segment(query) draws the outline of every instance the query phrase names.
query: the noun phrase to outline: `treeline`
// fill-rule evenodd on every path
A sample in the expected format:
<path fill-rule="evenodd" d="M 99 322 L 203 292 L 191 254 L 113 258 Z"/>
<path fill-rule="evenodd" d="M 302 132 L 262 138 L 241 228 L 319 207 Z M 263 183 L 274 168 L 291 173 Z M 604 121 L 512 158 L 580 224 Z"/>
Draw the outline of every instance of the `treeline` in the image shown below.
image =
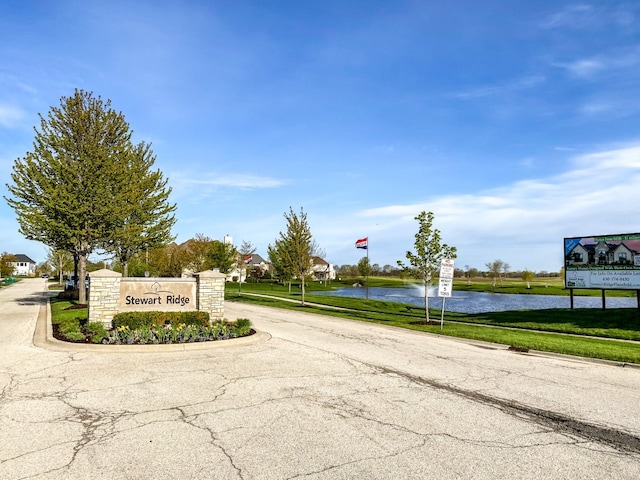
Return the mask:
<path fill-rule="evenodd" d="M 504 266 L 499 272 L 493 269 L 480 270 L 472 267 L 456 268 L 454 271 L 454 278 L 467 278 L 471 279 L 480 277 L 485 278 L 501 278 L 515 278 L 520 279 L 527 275 L 528 270 L 519 270 L 511 271 L 508 267 L 505 272 Z M 370 276 L 389 277 L 401 277 L 403 274 L 403 270 L 397 266 L 387 264 L 381 267 L 379 264 L 372 264 Z M 363 276 L 358 265 L 352 265 L 347 264 L 335 267 L 337 275 L 343 277 L 352 277 Z M 529 272 L 535 277 L 558 277 L 562 275 L 562 271 L 558 272 L 551 272 L 544 270 L 534 272 Z"/>

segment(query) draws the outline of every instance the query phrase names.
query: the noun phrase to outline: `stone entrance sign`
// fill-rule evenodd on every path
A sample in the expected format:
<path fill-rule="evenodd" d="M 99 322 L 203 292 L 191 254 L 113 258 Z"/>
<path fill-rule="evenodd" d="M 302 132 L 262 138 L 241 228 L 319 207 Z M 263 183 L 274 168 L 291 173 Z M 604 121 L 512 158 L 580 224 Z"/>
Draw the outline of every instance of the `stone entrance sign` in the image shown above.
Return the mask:
<path fill-rule="evenodd" d="M 141 278 L 137 277 L 123 278 L 120 273 L 104 269 L 89 273 L 90 280 L 89 295 L 89 322 L 102 322 L 106 328 L 111 328 L 114 315 L 122 311 L 205 311 L 209 313 L 211 321 L 222 320 L 224 315 L 224 301 L 225 275 L 216 270 L 203 271 L 190 278 Z"/>
<path fill-rule="evenodd" d="M 159 278 L 155 279 L 141 278 L 122 278 L 120 286 L 120 311 L 187 311 L 196 310 L 197 303 L 196 290 L 197 284 L 195 278 L 179 279 Z"/>

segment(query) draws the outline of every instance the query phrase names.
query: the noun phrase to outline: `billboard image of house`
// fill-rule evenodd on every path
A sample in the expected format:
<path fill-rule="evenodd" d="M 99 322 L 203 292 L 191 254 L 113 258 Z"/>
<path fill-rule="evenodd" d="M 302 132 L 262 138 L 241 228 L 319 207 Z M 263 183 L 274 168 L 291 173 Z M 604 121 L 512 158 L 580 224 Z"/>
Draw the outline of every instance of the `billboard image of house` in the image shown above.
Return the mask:
<path fill-rule="evenodd" d="M 565 278 L 565 288 L 640 290 L 640 233 L 628 234 L 608 235 L 585 237 L 564 238 Z"/>

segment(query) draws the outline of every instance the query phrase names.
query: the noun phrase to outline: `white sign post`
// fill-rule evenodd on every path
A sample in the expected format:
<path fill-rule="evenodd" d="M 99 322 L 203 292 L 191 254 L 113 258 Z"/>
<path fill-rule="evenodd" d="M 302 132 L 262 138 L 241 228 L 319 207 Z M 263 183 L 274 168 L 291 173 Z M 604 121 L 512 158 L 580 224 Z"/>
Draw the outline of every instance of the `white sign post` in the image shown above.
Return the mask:
<path fill-rule="evenodd" d="M 451 297 L 453 284 L 454 270 L 454 260 L 445 258 L 441 262 L 439 281 L 438 296 L 442 298 L 441 325 L 441 331 L 443 328 L 443 320 L 444 314 L 445 298 Z"/>

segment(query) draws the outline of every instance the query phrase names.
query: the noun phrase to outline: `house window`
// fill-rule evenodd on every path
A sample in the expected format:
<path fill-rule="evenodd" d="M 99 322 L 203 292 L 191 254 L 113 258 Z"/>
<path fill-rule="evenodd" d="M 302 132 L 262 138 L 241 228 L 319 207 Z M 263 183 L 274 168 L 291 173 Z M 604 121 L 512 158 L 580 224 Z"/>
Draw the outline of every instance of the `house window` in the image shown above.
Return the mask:
<path fill-rule="evenodd" d="M 625 252 L 620 252 L 618 258 L 619 262 L 622 263 L 626 263 L 627 259 L 627 253 Z"/>
<path fill-rule="evenodd" d="M 582 253 L 578 252 L 574 252 L 574 261 L 577 262 L 583 262 L 583 257 Z"/>

